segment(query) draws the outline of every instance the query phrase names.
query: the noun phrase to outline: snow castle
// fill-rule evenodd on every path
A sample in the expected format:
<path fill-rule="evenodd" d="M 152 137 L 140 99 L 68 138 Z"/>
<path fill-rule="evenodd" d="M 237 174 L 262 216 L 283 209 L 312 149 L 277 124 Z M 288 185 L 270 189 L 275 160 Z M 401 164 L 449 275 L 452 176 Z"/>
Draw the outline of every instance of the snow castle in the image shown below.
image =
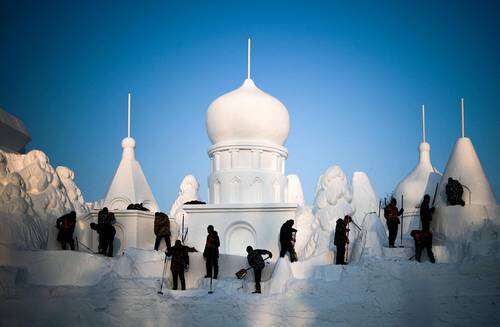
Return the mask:
<path fill-rule="evenodd" d="M 268 249 L 277 255 L 278 251 L 278 235 L 282 223 L 295 217 L 297 203 L 287 203 L 288 195 L 288 183 L 285 174 L 285 163 L 288 153 L 283 145 L 288 136 L 290 126 L 289 115 L 285 106 L 277 99 L 258 88 L 250 77 L 250 39 L 248 49 L 248 67 L 247 78 L 239 88 L 219 97 L 209 106 L 206 116 L 206 126 L 208 135 L 212 143 L 208 150 L 211 172 L 208 178 L 209 200 L 207 205 L 184 205 L 183 209 L 186 213 L 185 222 L 188 231 L 187 242 L 199 249 L 204 247 L 207 225 L 214 225 L 222 240 L 221 253 L 240 255 L 246 255 L 246 246 L 250 245 Z"/>

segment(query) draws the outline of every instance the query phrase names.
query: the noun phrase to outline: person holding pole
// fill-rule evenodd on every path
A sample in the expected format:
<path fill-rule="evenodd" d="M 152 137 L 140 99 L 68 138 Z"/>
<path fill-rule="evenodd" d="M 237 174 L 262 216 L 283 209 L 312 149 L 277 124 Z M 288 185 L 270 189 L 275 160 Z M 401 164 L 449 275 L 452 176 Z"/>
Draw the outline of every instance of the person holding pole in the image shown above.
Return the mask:
<path fill-rule="evenodd" d="M 248 254 L 247 259 L 248 263 L 254 271 L 255 287 L 255 291 L 252 293 L 261 294 L 261 286 L 260 282 L 261 282 L 262 271 L 265 266 L 265 259 L 262 258 L 262 255 L 268 255 L 268 258 L 272 258 L 272 254 L 270 251 L 261 249 L 255 249 L 251 246 L 247 246 L 246 250 Z"/>
<path fill-rule="evenodd" d="M 386 220 L 388 229 L 389 231 L 389 235 L 388 239 L 390 248 L 395 248 L 394 244 L 397 237 L 398 230 L 398 226 L 400 223 L 399 215 L 400 216 L 403 214 L 404 210 L 402 207 L 399 211 L 397 207 L 397 202 L 395 198 L 391 198 L 390 202 L 384 209 L 384 216 Z"/>
<path fill-rule="evenodd" d="M 210 225 L 207 228 L 208 235 L 207 236 L 205 248 L 203 254 L 204 259 L 205 257 L 206 263 L 206 273 L 205 278 L 209 278 L 218 279 L 218 263 L 220 242 L 217 231 L 214 230 L 214 226 Z"/>
<path fill-rule="evenodd" d="M 434 212 L 435 208 L 430 206 L 430 198 L 429 194 L 425 194 L 422 202 L 420 208 L 420 213 L 421 227 L 423 232 L 429 232 L 430 230 L 430 224 L 432 220 L 432 215 Z"/>

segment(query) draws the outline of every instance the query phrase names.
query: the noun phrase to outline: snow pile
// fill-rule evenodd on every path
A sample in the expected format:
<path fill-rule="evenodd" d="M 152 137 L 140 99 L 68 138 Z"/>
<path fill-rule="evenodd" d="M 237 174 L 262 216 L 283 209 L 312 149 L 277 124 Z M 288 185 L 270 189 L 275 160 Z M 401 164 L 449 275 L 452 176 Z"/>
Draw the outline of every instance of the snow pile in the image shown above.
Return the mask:
<path fill-rule="evenodd" d="M 286 293 L 287 289 L 287 283 L 293 278 L 293 274 L 290 261 L 286 255 L 284 258 L 278 258 L 273 271 L 271 279 L 269 283 L 269 295 L 282 294 Z"/>
<path fill-rule="evenodd" d="M 145 250 L 134 248 L 126 248 L 123 256 L 120 257 L 113 269 L 117 274 L 123 277 L 136 278 L 138 277 L 143 278 L 162 277 L 163 265 L 165 258 L 165 252 Z"/>
<path fill-rule="evenodd" d="M 4 247 L 0 247 L 0 266 L 7 267 L 16 267 L 21 268 L 26 275 L 25 278 L 28 283 L 39 285 L 50 285 L 54 286 L 59 285 L 84 286 L 95 285 L 101 280 L 103 276 L 110 272 L 113 264 L 115 260 L 110 260 L 105 257 L 74 251 L 20 251 L 14 250 Z"/>
<path fill-rule="evenodd" d="M 309 206 L 299 206 L 296 212 L 294 228 L 297 229 L 296 238 L 295 248 L 299 261 L 309 257 L 314 253 L 315 249 L 315 242 L 312 241 L 312 239 L 315 234 L 314 232 L 319 228 L 312 210 Z"/>
<path fill-rule="evenodd" d="M 182 223 L 182 218 L 185 212 L 182 207 L 185 203 L 190 201 L 199 200 L 198 193 L 199 185 L 196 179 L 193 175 L 186 175 L 183 179 L 180 185 L 179 190 L 179 194 L 177 198 L 171 207 L 169 215 L 170 218 L 174 218 L 179 225 L 179 227 Z"/>

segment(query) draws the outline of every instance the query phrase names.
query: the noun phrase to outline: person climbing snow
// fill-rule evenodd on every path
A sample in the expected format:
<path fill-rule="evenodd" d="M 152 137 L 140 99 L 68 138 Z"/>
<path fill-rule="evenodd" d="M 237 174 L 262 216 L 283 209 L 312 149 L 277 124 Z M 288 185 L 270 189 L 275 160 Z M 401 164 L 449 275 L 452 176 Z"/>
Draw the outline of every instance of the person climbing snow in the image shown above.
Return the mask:
<path fill-rule="evenodd" d="M 450 178 L 449 176 L 447 185 L 445 190 L 447 198 L 447 201 L 450 206 L 459 205 L 463 206 L 466 204 L 465 203 L 462 198 L 463 196 L 463 187 L 461 183 L 457 180 L 454 180 L 451 176 Z"/>
<path fill-rule="evenodd" d="M 343 265 L 347 264 L 345 258 L 346 247 L 349 243 L 348 233 L 349 233 L 348 225 L 350 221 L 351 217 L 347 214 L 344 219 L 340 218 L 336 221 L 336 224 L 334 238 L 334 244 L 336 247 L 336 262 L 334 262 L 338 265 Z"/>
<path fill-rule="evenodd" d="M 421 255 L 424 248 L 426 249 L 428 257 L 431 263 L 436 263 L 435 258 L 432 249 L 432 240 L 433 236 L 430 231 L 425 231 L 413 230 L 410 235 L 411 235 L 415 242 L 415 257 L 416 261 L 421 262 Z"/>
<path fill-rule="evenodd" d="M 294 220 L 290 219 L 285 222 L 282 226 L 280 230 L 280 247 L 281 245 L 280 254 L 281 259 L 285 256 L 288 251 L 290 256 L 290 260 L 293 264 L 293 262 L 297 261 L 297 255 L 295 251 L 295 245 L 296 239 L 295 237 L 297 230 L 292 227 L 294 224 Z"/>
<path fill-rule="evenodd" d="M 265 266 L 265 262 L 261 255 L 268 255 L 268 258 L 272 258 L 272 254 L 270 251 L 262 249 L 255 249 L 251 246 L 247 246 L 246 250 L 248 254 L 247 255 L 247 260 L 249 265 L 253 268 L 254 272 L 255 286 L 255 291 L 252 293 L 261 294 L 261 286 L 260 282 L 261 282 L 262 271 Z"/>
<path fill-rule="evenodd" d="M 71 211 L 71 212 L 58 218 L 56 222 L 56 226 L 58 230 L 57 240 L 61 243 L 62 250 L 66 250 L 67 243 L 69 243 L 71 250 L 75 250 L 75 244 L 73 236 L 74 231 L 76 223 L 76 211 Z"/>
<path fill-rule="evenodd" d="M 176 240 L 175 245 L 169 249 L 171 250 L 166 252 L 166 256 L 169 257 L 171 256 L 171 269 L 173 280 L 173 290 L 178 290 L 178 278 L 181 282 L 181 291 L 186 289 L 184 272 L 187 271 L 189 263 L 189 252 L 199 252 L 193 247 L 189 247 L 182 244 L 180 240 Z"/>
<path fill-rule="evenodd" d="M 206 273 L 205 278 L 213 277 L 213 279 L 217 279 L 218 275 L 218 262 L 220 242 L 217 231 L 215 231 L 213 226 L 209 225 L 207 228 L 208 235 L 207 236 L 205 248 L 203 254 L 204 259 L 205 257 L 206 263 Z"/>
<path fill-rule="evenodd" d="M 171 242 L 170 235 L 171 237 L 170 225 L 170 221 L 168 215 L 162 212 L 155 212 L 154 228 L 154 232 L 156 236 L 154 250 L 158 251 L 162 239 L 165 240 L 167 251 L 171 249 Z"/>
<path fill-rule="evenodd" d="M 397 202 L 395 198 L 391 198 L 390 202 L 384 209 L 384 216 L 386 220 L 388 229 L 389 231 L 389 235 L 388 239 L 390 248 L 395 248 L 394 244 L 397 237 L 398 230 L 398 226 L 400 223 L 399 215 L 400 216 L 403 214 L 404 210 L 402 207 L 399 211 L 397 207 Z"/>
<path fill-rule="evenodd" d="M 434 207 L 430 207 L 430 196 L 427 194 L 425 194 L 422 202 L 420 208 L 420 215 L 421 225 L 422 231 L 430 231 L 430 224 L 432 220 L 432 216 L 435 210 L 435 208 Z"/>

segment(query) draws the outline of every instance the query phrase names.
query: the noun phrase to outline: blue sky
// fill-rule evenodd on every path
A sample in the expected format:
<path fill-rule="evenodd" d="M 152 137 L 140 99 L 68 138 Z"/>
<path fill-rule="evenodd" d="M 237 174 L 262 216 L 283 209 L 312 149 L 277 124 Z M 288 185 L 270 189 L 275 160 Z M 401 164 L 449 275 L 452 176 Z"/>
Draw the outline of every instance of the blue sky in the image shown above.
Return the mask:
<path fill-rule="evenodd" d="M 459 98 L 464 96 L 466 107 L 466 133 L 472 140 L 496 194 L 500 191 L 498 139 L 500 135 L 499 97 L 500 93 L 500 5 L 493 1 L 372 2 L 260 1 L 159 1 L 137 2 L 121 1 L 60 1 L 2 1 L 0 5 L 0 107 L 20 117 L 30 129 L 33 140 L 28 149 L 40 149 L 47 153 L 53 165 L 66 165 L 75 171 L 78 184 L 88 201 L 103 198 L 121 157 L 121 140 L 126 134 L 127 91 L 133 92 L 133 136 L 137 142 L 137 156 L 161 207 L 166 210 L 175 199 L 181 179 L 185 174 L 195 174 L 201 185 L 200 195 L 206 200 L 206 179 L 209 172 L 209 160 L 206 152 L 210 143 L 205 130 L 205 113 L 210 103 L 219 96 L 239 86 L 246 75 L 246 38 L 253 38 L 252 76 L 259 87 L 282 101 L 288 108 L 291 120 L 291 132 L 286 143 L 289 153 L 286 171 L 300 175 L 308 203 L 312 202 L 317 178 L 330 165 L 339 164 L 348 175 L 359 170 L 367 172 L 380 196 L 390 193 L 396 185 L 417 163 L 420 138 L 420 105 L 426 104 L 428 116 L 428 136 L 433 164 L 443 171 L 452 147 L 460 132 Z"/>

